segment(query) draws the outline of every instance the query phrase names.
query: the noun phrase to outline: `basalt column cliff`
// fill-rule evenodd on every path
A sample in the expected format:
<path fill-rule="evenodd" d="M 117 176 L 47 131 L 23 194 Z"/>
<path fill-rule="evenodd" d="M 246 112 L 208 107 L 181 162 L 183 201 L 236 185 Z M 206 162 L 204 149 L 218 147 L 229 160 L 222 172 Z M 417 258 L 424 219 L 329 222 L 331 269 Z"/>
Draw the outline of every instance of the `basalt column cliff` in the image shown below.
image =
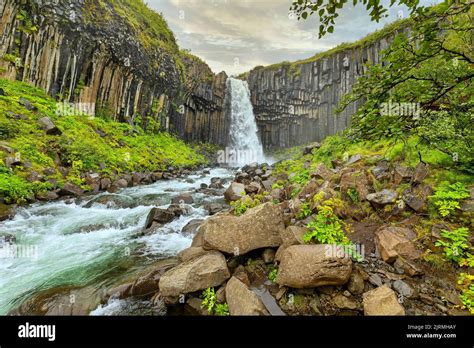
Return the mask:
<path fill-rule="evenodd" d="M 46 90 L 58 100 L 87 106 L 87 111 L 93 114 L 112 117 L 116 120 L 144 126 L 153 122 L 159 122 L 162 129 L 171 131 L 186 140 L 206 141 L 218 144 L 225 144 L 227 140 L 227 125 L 223 111 L 226 77 L 225 73 L 214 75 L 208 66 L 196 57 L 179 49 L 172 33 L 161 16 L 145 7 L 141 2 L 128 2 L 89 0 L 41 0 L 31 1 L 5 0 L 0 3 L 0 76 L 29 82 Z"/>
<path fill-rule="evenodd" d="M 321 141 L 326 137 L 347 128 L 350 123 L 351 115 L 357 110 L 357 104 L 352 104 L 340 114 L 336 114 L 335 109 L 342 97 L 350 91 L 355 82 L 366 70 L 365 64 L 369 62 L 374 63 L 380 63 L 380 52 L 388 47 L 390 42 L 397 31 L 402 30 L 403 22 L 399 22 L 395 25 L 370 35 L 358 43 L 350 44 L 344 44 L 332 50 L 303 61 L 291 63 L 286 62 L 267 67 L 258 67 L 243 76 L 248 81 L 252 97 L 252 102 L 263 144 L 266 149 L 294 146 L 314 141 Z"/>

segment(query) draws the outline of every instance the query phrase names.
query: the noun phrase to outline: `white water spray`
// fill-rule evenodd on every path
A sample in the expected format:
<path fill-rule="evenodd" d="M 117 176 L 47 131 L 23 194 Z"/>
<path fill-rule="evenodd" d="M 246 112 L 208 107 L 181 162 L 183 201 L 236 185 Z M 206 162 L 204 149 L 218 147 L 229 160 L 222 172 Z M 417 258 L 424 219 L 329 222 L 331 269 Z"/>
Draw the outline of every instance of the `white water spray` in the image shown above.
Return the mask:
<path fill-rule="evenodd" d="M 247 82 L 238 79 L 230 78 L 226 81 L 227 93 L 227 97 L 229 101 L 229 108 L 231 124 L 230 125 L 230 135 L 229 148 L 225 150 L 224 162 L 232 166 L 242 166 L 254 162 L 262 163 L 265 162 L 265 157 L 263 152 L 263 148 L 258 136 L 258 130 L 250 98 L 250 93 Z"/>

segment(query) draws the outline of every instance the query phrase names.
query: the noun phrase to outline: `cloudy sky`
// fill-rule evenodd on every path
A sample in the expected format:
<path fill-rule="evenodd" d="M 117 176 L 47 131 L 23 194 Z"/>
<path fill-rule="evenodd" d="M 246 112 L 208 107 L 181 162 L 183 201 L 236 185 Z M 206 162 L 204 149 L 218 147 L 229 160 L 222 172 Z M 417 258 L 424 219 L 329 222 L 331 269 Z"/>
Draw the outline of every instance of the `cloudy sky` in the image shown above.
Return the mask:
<path fill-rule="evenodd" d="M 400 15 L 405 16 L 409 13 L 402 7 L 390 8 L 390 16 L 379 23 L 371 22 L 365 8 L 360 4 L 354 7 L 348 3 L 337 19 L 334 34 L 328 34 L 320 41 L 317 36 L 318 22 L 316 16 L 305 21 L 300 21 L 288 15 L 292 0 L 147 0 L 149 6 L 163 14 L 178 40 L 180 47 L 187 49 L 207 62 L 215 73 L 225 70 L 230 75 L 247 71 L 258 65 L 268 65 L 286 60 L 292 61 L 309 57 L 318 52 L 327 50 L 341 43 L 354 41 L 396 19 Z M 428 0 L 421 0 L 422 3 L 428 4 Z"/>

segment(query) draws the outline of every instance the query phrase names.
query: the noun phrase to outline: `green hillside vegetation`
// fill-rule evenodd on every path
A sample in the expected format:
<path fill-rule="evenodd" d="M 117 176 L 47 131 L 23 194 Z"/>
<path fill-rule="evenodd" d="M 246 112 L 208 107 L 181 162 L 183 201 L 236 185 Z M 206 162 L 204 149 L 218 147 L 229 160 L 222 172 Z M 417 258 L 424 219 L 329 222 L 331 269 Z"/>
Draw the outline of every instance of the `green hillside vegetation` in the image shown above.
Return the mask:
<path fill-rule="evenodd" d="M 160 132 L 156 133 L 146 132 L 140 128 L 96 117 L 80 116 L 61 116 L 56 114 L 56 101 L 47 95 L 42 90 L 21 82 L 0 79 L 0 87 L 5 95 L 0 95 L 0 143 L 2 151 L 0 151 L 0 195 L 10 202 L 22 202 L 30 195 L 50 188 L 47 179 L 54 179 L 61 185 L 68 181 L 84 186 L 81 173 L 91 171 L 104 174 L 151 171 L 164 171 L 169 165 L 177 168 L 192 167 L 206 162 L 205 158 L 194 149 L 168 133 Z M 47 135 L 38 123 L 38 119 L 48 116 L 61 131 L 61 135 Z M 20 156 L 21 164 L 10 169 L 4 165 L 7 156 Z M 26 180 L 32 171 L 43 173 L 46 169 L 48 173 L 41 182 Z M 67 177 L 63 177 L 58 170 L 59 166 L 71 167 Z M 31 104 L 35 110 L 28 110 L 25 106 L 25 101 Z M 13 150 L 13 154 L 7 150 Z"/>
<path fill-rule="evenodd" d="M 84 13 L 86 22 L 100 25 L 113 19 L 118 17 L 118 21 L 125 23 L 134 33 L 139 40 L 145 50 L 152 54 L 158 49 L 163 49 L 173 56 L 177 68 L 183 82 L 187 76 L 186 61 L 190 61 L 207 67 L 206 63 L 197 57 L 184 50 L 180 50 L 173 33 L 162 15 L 152 9 L 142 0 L 85 0 Z M 209 68 L 209 75 L 213 74 Z"/>
<path fill-rule="evenodd" d="M 84 14 L 88 20 L 94 23 L 99 23 L 108 21 L 116 15 L 133 30 L 145 48 L 150 49 L 157 47 L 161 47 L 166 49 L 170 52 L 178 53 L 179 49 L 174 36 L 168 25 L 162 15 L 152 10 L 141 0 L 86 0 L 84 8 Z"/>

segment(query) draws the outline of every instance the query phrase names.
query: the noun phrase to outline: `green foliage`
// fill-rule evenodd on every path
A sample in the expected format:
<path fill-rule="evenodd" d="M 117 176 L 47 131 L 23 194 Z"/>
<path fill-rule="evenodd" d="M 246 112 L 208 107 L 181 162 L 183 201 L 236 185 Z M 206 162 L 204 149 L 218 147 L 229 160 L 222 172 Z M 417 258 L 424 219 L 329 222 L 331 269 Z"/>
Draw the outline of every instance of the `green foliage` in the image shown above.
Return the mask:
<path fill-rule="evenodd" d="M 279 180 L 272 185 L 272 189 L 283 189 L 285 185 L 285 182 L 281 180 Z"/>
<path fill-rule="evenodd" d="M 278 275 L 278 268 L 274 267 L 275 268 L 272 268 L 268 275 L 268 279 L 274 283 L 276 282 L 276 279 Z"/>
<path fill-rule="evenodd" d="M 217 303 L 214 310 L 214 314 L 218 316 L 228 316 L 230 315 L 229 310 L 228 304 L 223 304 Z"/>
<path fill-rule="evenodd" d="M 460 208 L 460 204 L 459 202 L 463 199 L 470 197 L 469 192 L 463 184 L 459 182 L 446 186 L 440 186 L 435 190 L 435 194 L 430 197 L 432 202 L 437 208 L 439 212 L 442 217 L 446 217 L 450 215 Z"/>
<path fill-rule="evenodd" d="M 332 199 L 324 202 L 318 207 L 318 211 L 314 219 L 306 226 L 309 230 L 304 236 L 304 242 L 308 243 L 314 240 L 322 244 L 350 245 L 350 242 L 344 232 L 344 222 L 337 217 L 334 213 L 334 208 L 340 205 L 342 202 L 336 199 Z"/>
<path fill-rule="evenodd" d="M 20 21 L 21 25 L 19 26 L 19 30 L 26 33 L 26 34 L 30 34 L 37 31 L 40 27 L 34 23 L 32 17 L 31 19 L 28 13 L 25 9 L 21 9 L 18 13 L 16 17 L 16 19 Z"/>
<path fill-rule="evenodd" d="M 234 213 L 237 217 L 243 214 L 249 209 L 256 207 L 262 203 L 263 199 L 267 194 L 268 196 L 268 192 L 264 192 L 261 194 L 257 194 L 252 197 L 246 196 L 245 196 L 238 200 L 230 203 L 230 204 L 234 209 Z"/>
<path fill-rule="evenodd" d="M 21 202 L 25 202 L 27 199 L 27 197 L 33 194 L 32 188 L 27 181 L 17 176 L 2 173 L 4 174 L 0 174 L 0 195 L 4 197 L 7 203 Z"/>
<path fill-rule="evenodd" d="M 354 116 L 349 135 L 356 139 L 374 140 L 383 138 L 406 142 L 409 138 L 418 137 L 417 147 L 424 145 L 437 150 L 452 158 L 452 164 L 468 171 L 472 171 L 474 160 L 472 145 L 474 138 L 473 126 L 474 86 L 472 82 L 474 75 L 474 48 L 472 38 L 472 17 L 474 10 L 469 1 L 462 0 L 457 2 L 446 1 L 434 7 L 417 12 L 412 19 L 411 32 L 398 34 L 388 49 L 382 52 L 381 64 L 368 65 L 368 72 L 358 80 L 351 93 L 343 98 L 339 110 L 343 109 L 354 102 L 359 101 L 362 105 Z M 421 152 L 418 159 L 423 160 Z"/>
<path fill-rule="evenodd" d="M 461 273 L 458 279 L 458 283 L 461 287 L 461 291 L 460 298 L 465 308 L 469 310 L 471 314 L 474 314 L 474 275 L 466 273 Z"/>
<path fill-rule="evenodd" d="M 320 22 L 319 31 L 319 38 L 321 38 L 327 33 L 334 33 L 334 28 L 335 20 L 339 15 L 339 11 L 347 4 L 347 0 L 330 0 L 326 1 L 320 0 L 316 1 L 308 0 L 294 0 L 290 10 L 294 12 L 298 17 L 298 19 L 306 19 L 315 13 Z M 388 7 L 379 0 L 353 0 L 352 5 L 363 4 L 366 8 L 372 21 L 379 22 L 382 18 L 387 16 Z M 413 14 L 418 8 L 419 0 L 391 0 L 389 7 L 395 5 L 405 5 Z"/>
<path fill-rule="evenodd" d="M 350 188 L 347 190 L 347 194 L 353 203 L 358 203 L 360 199 L 359 196 L 358 192 L 354 188 Z"/>
<path fill-rule="evenodd" d="M 472 254 L 467 252 L 470 248 L 468 243 L 469 231 L 467 228 L 459 228 L 452 231 L 443 230 L 440 235 L 446 240 L 438 240 L 434 245 L 442 247 L 446 258 L 451 261 L 455 262 L 459 264 L 465 264 L 467 259 L 472 259 Z"/>
<path fill-rule="evenodd" d="M 30 183 L 18 176 L 10 173 L 0 173 L 0 196 L 4 197 L 5 201 L 8 203 L 22 203 L 26 202 L 28 198 L 36 193 L 51 189 L 51 184 L 47 183 Z"/>
<path fill-rule="evenodd" d="M 215 306 L 217 302 L 217 300 L 214 288 L 208 288 L 204 290 L 203 291 L 201 297 L 203 298 L 202 305 L 203 308 L 205 308 L 211 313 Z"/>
<path fill-rule="evenodd" d="M 308 169 L 301 169 L 297 171 L 296 170 L 295 175 L 289 177 L 289 179 L 290 183 L 299 184 L 300 186 L 304 186 L 305 185 L 309 182 L 310 178 L 310 173 Z"/>
<path fill-rule="evenodd" d="M 296 214 L 297 219 L 304 219 L 312 214 L 312 211 L 311 206 L 309 202 L 303 202 L 301 205 L 300 210 L 297 215 Z"/>
<path fill-rule="evenodd" d="M 206 308 L 209 313 L 209 314 L 213 315 L 222 316 L 228 316 L 229 314 L 228 304 L 221 304 L 217 302 L 217 299 L 216 294 L 214 288 L 206 288 L 202 293 L 201 298 L 203 298 L 202 305 L 203 308 Z"/>
<path fill-rule="evenodd" d="M 9 120 L 1 119 L 0 122 L 0 140 L 7 140 L 13 138 L 18 133 L 18 129 L 16 125 Z"/>
<path fill-rule="evenodd" d="M 163 171 L 170 165 L 178 168 L 191 167 L 208 162 L 206 158 L 195 149 L 173 136 L 165 132 L 146 133 L 139 127 L 133 128 L 129 125 L 108 119 L 72 115 L 62 116 L 56 114 L 56 101 L 41 90 L 25 83 L 0 79 L 0 86 L 6 93 L 0 97 L 0 137 L 4 144 L 10 147 L 21 156 L 21 161 L 31 163 L 31 168 L 16 166 L 10 174 L 15 185 L 2 185 L 1 195 L 13 201 L 24 201 L 27 196 L 39 191 L 24 180 L 31 170 L 41 172 L 45 169 L 55 169 L 56 174 L 49 177 L 57 180 L 60 185 L 66 180 L 82 185 L 81 174 L 88 170 L 104 174 L 140 171 Z M 60 136 L 47 135 L 38 125 L 38 118 L 48 116 L 62 132 Z M 72 168 L 67 178 L 62 177 L 57 170 L 59 165 L 68 166 Z M 39 110 L 35 111 L 27 110 L 20 101 L 23 97 Z M 106 135 L 101 137 L 98 132 Z"/>

